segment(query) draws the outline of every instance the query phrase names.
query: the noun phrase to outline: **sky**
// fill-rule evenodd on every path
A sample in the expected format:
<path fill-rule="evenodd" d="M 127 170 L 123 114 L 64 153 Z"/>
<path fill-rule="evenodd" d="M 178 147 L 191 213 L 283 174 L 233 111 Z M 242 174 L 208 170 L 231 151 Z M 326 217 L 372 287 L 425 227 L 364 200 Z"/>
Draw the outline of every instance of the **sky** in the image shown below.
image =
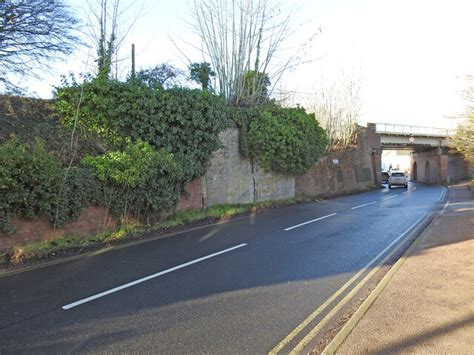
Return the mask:
<path fill-rule="evenodd" d="M 395 1 L 379 0 L 286 0 L 281 11 L 293 11 L 292 20 L 294 33 L 279 55 L 281 60 L 297 51 L 301 62 L 306 62 L 287 72 L 276 87 L 277 91 L 289 94 L 291 103 L 309 107 L 316 92 L 327 85 L 338 85 L 343 76 L 353 78 L 359 83 L 362 108 L 360 122 L 382 122 L 437 127 L 454 127 L 458 121 L 453 118 L 463 111 L 462 91 L 466 86 L 465 75 L 474 73 L 474 47 L 472 43 L 474 36 L 474 1 L 470 0 L 399 0 Z M 206 60 L 198 49 L 199 41 L 189 24 L 192 20 L 190 0 L 135 0 L 141 5 L 128 8 L 124 21 L 135 18 L 139 14 L 138 19 L 128 34 L 122 48 L 125 59 L 132 42 L 136 47 L 137 68 L 148 68 L 161 63 L 167 63 L 185 69 L 190 61 L 194 62 Z M 80 48 L 64 62 L 58 62 L 42 80 L 29 82 L 29 89 L 41 97 L 50 97 L 53 86 L 58 85 L 61 73 L 91 71 L 94 66 L 94 50 Z M 85 2 L 80 0 L 67 0 L 76 14 L 87 23 Z M 121 65 L 123 71 L 127 70 L 126 60 Z M 121 0 L 126 7 L 132 0 Z M 307 42 L 308 38 L 318 32 L 311 42 Z"/>

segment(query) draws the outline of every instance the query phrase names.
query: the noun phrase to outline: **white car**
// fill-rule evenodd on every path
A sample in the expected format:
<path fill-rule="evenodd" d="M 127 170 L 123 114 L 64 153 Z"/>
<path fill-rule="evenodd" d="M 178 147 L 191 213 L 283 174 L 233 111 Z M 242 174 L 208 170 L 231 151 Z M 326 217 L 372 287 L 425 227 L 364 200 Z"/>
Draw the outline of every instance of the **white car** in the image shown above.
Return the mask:
<path fill-rule="evenodd" d="M 408 187 L 408 180 L 404 172 L 392 171 L 394 172 L 390 172 L 390 175 L 388 179 L 388 187 L 392 189 L 392 186 L 402 186 L 406 188 Z"/>

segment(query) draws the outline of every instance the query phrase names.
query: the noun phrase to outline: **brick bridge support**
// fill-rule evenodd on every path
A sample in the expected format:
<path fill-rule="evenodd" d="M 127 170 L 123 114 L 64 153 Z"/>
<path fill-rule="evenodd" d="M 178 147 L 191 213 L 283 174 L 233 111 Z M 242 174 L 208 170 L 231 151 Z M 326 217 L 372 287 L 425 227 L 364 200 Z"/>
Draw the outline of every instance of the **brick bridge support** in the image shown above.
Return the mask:
<path fill-rule="evenodd" d="M 440 148 L 435 148 L 429 151 L 419 152 L 413 152 L 411 155 L 411 180 L 427 183 L 440 184 L 448 181 L 448 162 L 449 160 L 447 152 Z"/>

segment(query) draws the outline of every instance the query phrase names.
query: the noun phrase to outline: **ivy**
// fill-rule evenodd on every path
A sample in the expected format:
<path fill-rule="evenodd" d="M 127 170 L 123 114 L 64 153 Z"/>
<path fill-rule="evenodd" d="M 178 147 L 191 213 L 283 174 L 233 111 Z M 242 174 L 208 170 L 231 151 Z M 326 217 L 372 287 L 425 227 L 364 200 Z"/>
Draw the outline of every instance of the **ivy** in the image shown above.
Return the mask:
<path fill-rule="evenodd" d="M 138 77 L 125 82 L 100 78 L 86 78 L 80 85 L 74 78 L 56 90 L 54 105 L 64 124 L 96 140 L 109 149 L 105 154 L 76 159 L 72 167 L 63 169 L 59 160 L 45 150 L 43 143 L 23 144 L 14 137 L 0 145 L 0 224 L 9 233 L 15 232 L 9 218 L 14 215 L 21 215 L 31 219 L 47 215 L 53 223 L 59 226 L 78 217 L 85 208 L 92 205 L 105 206 L 116 216 L 123 218 L 132 217 L 142 221 L 151 221 L 164 212 L 174 208 L 186 182 L 205 173 L 214 151 L 220 147 L 219 132 L 226 127 L 228 116 L 240 126 L 240 152 L 266 169 L 288 175 L 303 174 L 322 156 L 327 140 L 325 132 L 319 125 L 314 114 L 308 114 L 301 108 L 283 108 L 269 102 L 264 107 L 237 108 L 228 106 L 223 98 L 206 91 L 181 88 L 163 89 L 161 85 L 152 85 Z"/>
<path fill-rule="evenodd" d="M 13 137 L 0 146 L 0 220 L 3 228 L 8 234 L 12 234 L 16 231 L 9 218 L 14 215 L 20 215 L 32 219 L 47 215 L 54 208 L 61 178 L 61 170 L 59 162 L 46 151 L 42 142 L 38 140 L 31 146 L 20 143 L 16 137 Z"/>
<path fill-rule="evenodd" d="M 80 216 L 84 209 L 92 205 L 104 205 L 103 199 L 104 197 L 103 186 L 100 182 L 94 175 L 94 170 L 88 167 L 76 166 L 69 169 L 64 169 L 63 174 L 63 182 L 58 191 L 57 198 L 54 208 L 49 211 L 49 215 L 51 220 L 55 226 L 61 226 L 66 222 L 75 220 Z"/>
<path fill-rule="evenodd" d="M 118 217 L 125 218 L 129 215 L 142 220 L 149 220 L 159 216 L 160 212 L 172 209 L 176 204 L 182 189 L 182 172 L 172 153 L 165 149 L 155 150 L 146 142 L 139 141 L 129 145 L 122 151 L 113 151 L 97 157 L 87 157 L 83 159 L 83 165 L 92 168 L 95 176 L 104 186 L 104 198 L 102 204 L 109 209 Z"/>
<path fill-rule="evenodd" d="M 325 132 L 321 127 L 313 114 L 307 114 L 303 108 L 284 108 L 274 105 L 269 105 L 262 108 L 248 110 L 233 116 L 241 127 L 241 152 L 252 160 L 259 163 L 265 169 L 288 175 L 302 175 L 323 155 L 327 140 Z"/>
<path fill-rule="evenodd" d="M 165 90 L 155 86 L 150 86 L 136 78 L 125 82 L 96 78 L 79 84 L 74 80 L 69 83 L 65 81 L 62 87 L 56 90 L 56 109 L 64 118 L 64 123 L 69 126 L 76 125 L 93 135 L 101 138 L 118 148 L 123 148 L 130 139 L 135 142 L 141 140 L 148 142 L 156 149 L 164 148 L 173 153 L 183 169 L 184 177 L 189 180 L 204 174 L 212 156 L 212 152 L 219 148 L 220 144 L 218 134 L 225 127 L 226 121 L 225 110 L 226 104 L 223 98 L 206 91 L 175 88 Z M 76 114 L 79 101 L 79 115 Z"/>

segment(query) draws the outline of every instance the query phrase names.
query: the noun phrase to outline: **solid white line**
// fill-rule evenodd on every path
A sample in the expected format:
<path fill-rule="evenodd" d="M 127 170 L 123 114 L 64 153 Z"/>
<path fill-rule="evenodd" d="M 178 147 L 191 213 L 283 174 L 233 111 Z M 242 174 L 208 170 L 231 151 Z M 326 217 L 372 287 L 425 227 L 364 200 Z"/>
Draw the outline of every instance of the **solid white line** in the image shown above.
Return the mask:
<path fill-rule="evenodd" d="M 374 204 L 378 201 L 373 201 L 371 202 L 357 206 L 351 208 L 352 210 L 356 209 L 370 205 Z"/>
<path fill-rule="evenodd" d="M 399 195 L 391 195 L 393 196 L 386 197 L 382 200 L 387 200 L 398 196 Z"/>
<path fill-rule="evenodd" d="M 332 308 L 329 312 L 298 344 L 289 354 L 298 354 L 302 352 L 304 348 L 335 315 L 338 311 L 350 301 L 354 296 L 382 266 L 393 254 L 401 245 L 401 243 L 388 254 L 348 293 L 339 303 Z M 388 250 L 408 233 L 428 215 L 425 214 L 409 227 L 398 237 L 393 241 L 381 252 L 364 267 L 363 270 L 367 269 Z"/>
<path fill-rule="evenodd" d="M 447 191 L 445 187 L 442 187 L 442 190 L 440 195 L 437 200 L 439 202 L 443 200 L 445 196 L 446 191 Z"/>
<path fill-rule="evenodd" d="M 231 251 L 245 246 L 248 244 L 244 243 L 212 254 L 190 261 L 185 263 L 157 273 L 150 275 L 134 281 L 111 289 L 66 305 L 61 308 L 67 310 L 77 306 L 91 301 L 105 296 L 110 294 L 127 288 L 149 280 L 163 275 L 186 267 L 191 265 L 217 256 Z"/>
<path fill-rule="evenodd" d="M 298 334 L 319 315 L 340 295 L 349 287 L 376 262 L 393 246 L 398 242 L 411 230 L 428 215 L 424 214 L 413 224 L 387 246 L 376 256 L 360 270 L 349 280 L 321 305 L 313 312 L 298 326 L 279 343 L 269 354 L 276 354 L 289 344 Z M 393 254 L 388 254 L 385 258 L 376 265 L 375 268 L 379 267 L 387 260 L 389 255 Z"/>
<path fill-rule="evenodd" d="M 332 216 L 337 215 L 337 213 L 334 213 L 321 217 L 305 222 L 291 227 L 285 228 L 284 231 L 288 231 L 305 225 L 311 223 L 327 218 Z"/>

